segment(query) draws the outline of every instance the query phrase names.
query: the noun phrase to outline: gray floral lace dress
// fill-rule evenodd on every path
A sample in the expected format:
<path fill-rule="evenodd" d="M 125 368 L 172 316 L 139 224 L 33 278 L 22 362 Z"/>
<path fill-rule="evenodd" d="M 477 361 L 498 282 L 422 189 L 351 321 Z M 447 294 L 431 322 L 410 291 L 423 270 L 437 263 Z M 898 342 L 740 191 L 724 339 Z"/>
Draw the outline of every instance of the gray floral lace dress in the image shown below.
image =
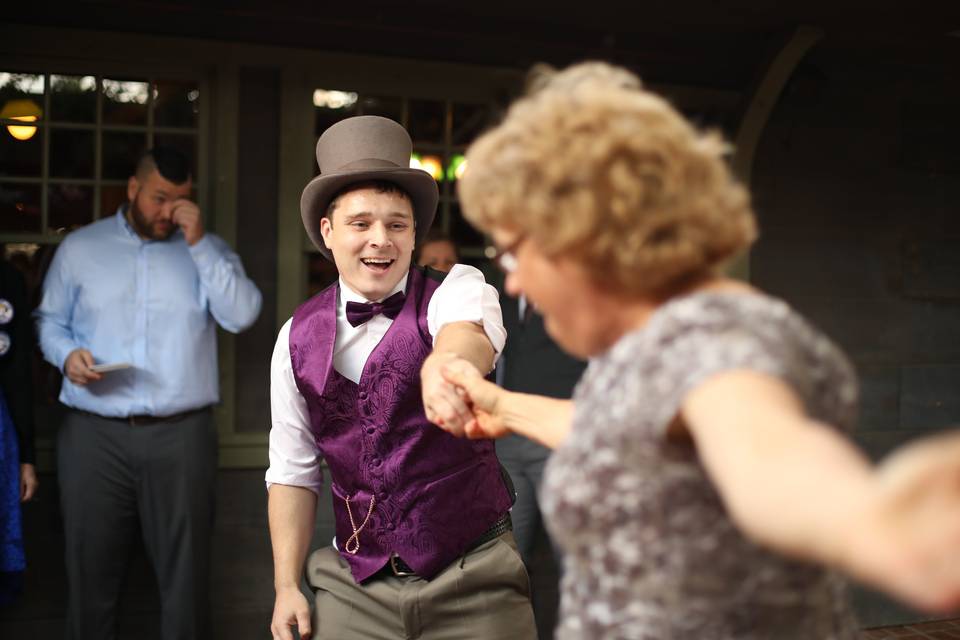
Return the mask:
<path fill-rule="evenodd" d="M 782 378 L 800 395 L 810 416 L 849 431 L 856 418 L 857 390 L 854 372 L 842 353 L 783 302 L 766 296 L 736 293 L 700 292 L 671 301 L 659 308 L 645 327 L 622 338 L 607 352 L 591 362 L 575 392 L 575 412 L 571 434 L 552 457 L 546 469 L 542 499 L 550 531 L 567 554 L 557 639 L 713 640 L 844 640 L 860 637 L 842 579 L 832 571 L 775 554 L 749 541 L 736 529 L 690 442 L 665 437 L 686 394 L 713 374 L 730 369 L 749 369 Z"/>

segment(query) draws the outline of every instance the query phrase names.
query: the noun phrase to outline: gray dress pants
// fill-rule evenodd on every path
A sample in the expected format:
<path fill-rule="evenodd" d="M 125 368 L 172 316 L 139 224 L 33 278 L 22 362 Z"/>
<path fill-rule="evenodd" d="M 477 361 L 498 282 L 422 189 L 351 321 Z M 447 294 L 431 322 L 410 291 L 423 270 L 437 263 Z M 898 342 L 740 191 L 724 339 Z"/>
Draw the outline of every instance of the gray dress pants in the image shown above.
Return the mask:
<path fill-rule="evenodd" d="M 385 572 L 375 576 L 360 584 L 355 582 L 347 564 L 333 547 L 324 547 L 313 552 L 307 561 L 307 579 L 316 595 L 312 640 L 536 640 L 536 630 L 530 599 L 529 579 L 519 556 L 512 533 L 508 532 L 469 551 L 429 581 L 416 576 L 395 576 Z"/>
<path fill-rule="evenodd" d="M 143 543 L 157 578 L 161 602 L 161 637 L 165 640 L 190 640 L 209 637 L 208 577 L 218 451 L 211 411 L 207 409 L 174 420 L 138 425 L 72 410 L 68 411 L 57 437 L 57 461 L 66 546 L 65 553 L 69 596 L 66 625 L 67 640 L 111 640 L 116 637 L 116 614 L 119 594 L 137 532 L 142 532 Z"/>

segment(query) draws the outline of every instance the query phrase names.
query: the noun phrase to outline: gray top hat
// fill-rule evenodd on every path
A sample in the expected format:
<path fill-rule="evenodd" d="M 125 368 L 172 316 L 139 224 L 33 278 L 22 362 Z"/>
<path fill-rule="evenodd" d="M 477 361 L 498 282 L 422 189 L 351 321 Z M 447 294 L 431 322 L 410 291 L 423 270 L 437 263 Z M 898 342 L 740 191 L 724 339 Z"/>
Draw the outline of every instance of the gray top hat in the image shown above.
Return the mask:
<path fill-rule="evenodd" d="M 301 215 L 307 234 L 323 255 L 332 260 L 332 255 L 324 245 L 320 230 L 320 221 L 334 196 L 350 184 L 372 180 L 382 180 L 396 183 L 411 197 L 416 225 L 416 241 L 418 245 L 431 226 L 438 203 L 438 189 L 436 181 L 424 170 L 409 168 L 412 145 L 409 135 L 401 125 L 390 119 L 378 116 L 358 116 L 343 120 L 331 126 L 322 134 L 317 143 L 316 154 L 321 174 L 306 185 L 301 198 Z"/>

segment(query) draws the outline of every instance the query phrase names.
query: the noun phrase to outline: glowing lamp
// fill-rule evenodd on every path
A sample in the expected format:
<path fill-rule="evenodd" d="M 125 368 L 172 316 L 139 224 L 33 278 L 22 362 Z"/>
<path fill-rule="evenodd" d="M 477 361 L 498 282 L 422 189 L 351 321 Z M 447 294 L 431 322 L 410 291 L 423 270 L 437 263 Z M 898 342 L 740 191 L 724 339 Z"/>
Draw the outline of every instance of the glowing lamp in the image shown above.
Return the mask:
<path fill-rule="evenodd" d="M 420 160 L 421 167 L 420 168 L 430 174 L 435 180 L 439 181 L 443 179 L 443 170 L 441 160 L 436 156 L 422 156 Z"/>
<path fill-rule="evenodd" d="M 438 157 L 429 155 L 425 156 L 418 153 L 412 153 L 410 160 L 410 168 L 420 169 L 431 175 L 435 180 L 439 181 L 443 179 L 443 170 L 441 162 Z"/>
<path fill-rule="evenodd" d="M 33 123 L 37 121 L 42 113 L 40 109 L 32 100 L 26 99 L 16 99 L 8 101 L 0 112 L 0 118 L 18 121 L 28 123 Z M 9 134 L 16 139 L 21 141 L 31 139 L 35 134 L 38 127 L 27 125 L 6 125 Z"/>
<path fill-rule="evenodd" d="M 449 181 L 459 180 L 463 175 L 467 166 L 467 162 L 465 158 L 462 154 L 458 154 L 451 156 L 446 172 L 446 179 Z"/>

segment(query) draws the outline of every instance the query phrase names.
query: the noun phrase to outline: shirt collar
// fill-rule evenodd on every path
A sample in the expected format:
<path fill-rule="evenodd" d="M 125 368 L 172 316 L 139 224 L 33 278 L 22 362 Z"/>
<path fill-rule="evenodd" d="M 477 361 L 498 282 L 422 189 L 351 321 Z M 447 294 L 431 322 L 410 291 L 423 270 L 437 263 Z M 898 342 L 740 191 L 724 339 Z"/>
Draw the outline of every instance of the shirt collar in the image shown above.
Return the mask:
<path fill-rule="evenodd" d="M 143 241 L 136 232 L 130 225 L 126 217 L 126 212 L 128 204 L 124 203 L 119 206 L 116 215 L 119 229 L 130 237 L 142 242 Z"/>

